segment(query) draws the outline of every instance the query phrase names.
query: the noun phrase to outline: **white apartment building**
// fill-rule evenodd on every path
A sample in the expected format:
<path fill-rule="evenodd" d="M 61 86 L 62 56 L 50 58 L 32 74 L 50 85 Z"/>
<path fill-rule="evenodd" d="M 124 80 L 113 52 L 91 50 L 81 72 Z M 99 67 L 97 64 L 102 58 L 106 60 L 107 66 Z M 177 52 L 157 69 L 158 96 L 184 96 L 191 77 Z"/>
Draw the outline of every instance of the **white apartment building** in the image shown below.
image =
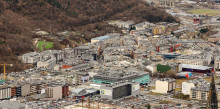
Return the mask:
<path fill-rule="evenodd" d="M 156 93 L 160 93 L 165 94 L 174 92 L 176 87 L 176 83 L 175 79 L 164 78 L 160 80 L 157 80 L 155 84 L 156 86 L 155 85 L 155 90 L 151 90 Z"/>
<path fill-rule="evenodd" d="M 52 68 L 55 67 L 56 63 L 56 59 L 52 54 L 51 57 L 47 59 L 46 58 L 44 62 L 43 60 L 38 62 L 37 61 L 37 65 L 38 69 L 40 67 L 48 68 Z"/>
<path fill-rule="evenodd" d="M 191 89 L 191 88 L 195 87 L 195 84 L 194 83 L 186 82 L 182 82 L 182 93 L 185 95 L 190 95 Z"/>
<path fill-rule="evenodd" d="M 0 86 L 0 100 L 10 98 L 11 96 L 11 88 L 9 87 Z"/>
<path fill-rule="evenodd" d="M 22 62 L 25 63 L 32 64 L 37 62 L 41 60 L 41 56 L 40 53 L 32 52 L 24 54 L 22 56 Z"/>
<path fill-rule="evenodd" d="M 197 87 L 191 88 L 190 99 L 203 101 L 207 101 L 209 96 L 209 87 L 203 86 L 201 87 Z"/>
<path fill-rule="evenodd" d="M 215 56 L 215 60 L 214 65 L 215 70 L 218 71 L 220 70 L 220 56 Z"/>
<path fill-rule="evenodd" d="M 191 89 L 196 87 L 207 86 L 208 87 L 210 83 L 203 79 L 193 79 L 195 80 L 190 80 L 183 82 L 182 83 L 182 93 L 185 95 L 190 95 L 191 91 Z"/>

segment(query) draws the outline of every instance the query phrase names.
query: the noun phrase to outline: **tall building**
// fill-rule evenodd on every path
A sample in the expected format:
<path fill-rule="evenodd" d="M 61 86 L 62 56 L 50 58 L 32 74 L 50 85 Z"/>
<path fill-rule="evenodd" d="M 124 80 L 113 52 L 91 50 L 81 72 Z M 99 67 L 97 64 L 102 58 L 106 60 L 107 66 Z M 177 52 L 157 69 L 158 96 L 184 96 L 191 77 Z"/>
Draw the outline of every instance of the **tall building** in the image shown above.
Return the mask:
<path fill-rule="evenodd" d="M 52 85 L 50 86 L 46 89 L 46 92 L 47 98 L 56 99 L 62 99 L 62 86 Z"/>
<path fill-rule="evenodd" d="M 5 99 L 11 98 L 11 88 L 10 87 L 0 86 L 0 100 Z"/>
<path fill-rule="evenodd" d="M 210 85 L 209 93 L 209 97 L 207 107 L 207 109 L 218 109 L 218 103 L 216 89 L 215 85 L 214 76 L 212 77 L 212 81 Z"/>
<path fill-rule="evenodd" d="M 171 93 L 175 92 L 176 84 L 175 85 L 176 81 L 175 79 L 166 78 L 162 78 L 164 79 L 157 80 L 155 84 L 156 84 L 155 89 L 156 90 L 151 90 L 156 93 L 160 93 L 164 94 Z"/>

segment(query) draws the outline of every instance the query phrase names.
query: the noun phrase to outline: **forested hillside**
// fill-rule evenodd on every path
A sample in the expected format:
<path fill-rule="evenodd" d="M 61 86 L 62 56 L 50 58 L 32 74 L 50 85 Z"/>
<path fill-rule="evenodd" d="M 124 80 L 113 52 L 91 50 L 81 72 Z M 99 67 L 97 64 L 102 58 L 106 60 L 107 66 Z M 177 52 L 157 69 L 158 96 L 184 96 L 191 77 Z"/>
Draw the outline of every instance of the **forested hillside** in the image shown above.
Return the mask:
<path fill-rule="evenodd" d="M 156 22 L 163 21 L 171 22 L 175 22 L 175 19 L 164 11 L 153 7 L 146 4 L 140 0 L 0 0 L 0 57 L 0 63 L 6 62 L 7 63 L 13 63 L 15 66 L 9 69 L 11 71 L 18 71 L 24 69 L 25 67 L 16 57 L 24 53 L 37 50 L 33 43 L 33 38 L 41 37 L 31 32 L 39 28 L 45 31 L 50 31 L 54 34 L 60 31 L 75 31 L 79 32 L 84 35 L 84 37 L 73 35 L 71 35 L 68 39 L 64 39 L 64 41 L 69 43 L 74 42 L 84 42 L 88 41 L 93 37 L 103 35 L 111 31 L 119 32 L 121 29 L 107 25 L 105 21 L 114 19 L 129 20 L 133 20 L 137 23 L 144 21 Z M 55 49 L 61 49 L 60 43 L 64 43 L 62 41 L 52 40 L 55 44 Z"/>

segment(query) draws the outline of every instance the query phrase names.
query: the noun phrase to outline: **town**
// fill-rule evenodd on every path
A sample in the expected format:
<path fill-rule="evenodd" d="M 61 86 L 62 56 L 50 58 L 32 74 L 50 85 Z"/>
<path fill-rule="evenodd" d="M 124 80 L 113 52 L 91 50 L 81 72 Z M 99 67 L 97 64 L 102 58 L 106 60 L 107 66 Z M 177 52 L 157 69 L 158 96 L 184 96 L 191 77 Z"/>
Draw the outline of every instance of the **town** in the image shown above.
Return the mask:
<path fill-rule="evenodd" d="M 200 2 L 185 0 L 181 1 L 175 0 L 145 0 L 150 4 L 165 8 L 166 12 L 178 18 L 181 22 L 177 23 L 160 22 L 156 23 L 144 22 L 136 24 L 134 21 L 110 20 L 108 24 L 122 29 L 121 33 L 116 33 L 112 32 L 100 37 L 92 38 L 90 42 L 82 44 L 74 47 L 70 46 L 62 50 L 45 50 L 23 54 L 18 58 L 24 63 L 34 67 L 21 72 L 14 72 L 8 73 L 6 69 L 1 75 L 0 88 L 0 109 L 52 109 L 56 108 L 63 109 L 178 109 L 182 108 L 191 109 L 199 109 L 206 108 L 213 105 L 218 107 L 209 109 L 216 109 L 220 106 L 220 69 L 220 13 L 219 0 L 213 1 L 216 5 L 215 10 L 210 7 L 208 2 Z M 204 9 L 215 12 L 203 14 L 194 12 L 200 10 L 204 11 Z M 0 64 L 2 68 L 13 66 L 12 64 Z M 40 31 L 41 37 L 47 37 L 47 32 Z M 190 8 L 195 10 L 188 11 Z"/>

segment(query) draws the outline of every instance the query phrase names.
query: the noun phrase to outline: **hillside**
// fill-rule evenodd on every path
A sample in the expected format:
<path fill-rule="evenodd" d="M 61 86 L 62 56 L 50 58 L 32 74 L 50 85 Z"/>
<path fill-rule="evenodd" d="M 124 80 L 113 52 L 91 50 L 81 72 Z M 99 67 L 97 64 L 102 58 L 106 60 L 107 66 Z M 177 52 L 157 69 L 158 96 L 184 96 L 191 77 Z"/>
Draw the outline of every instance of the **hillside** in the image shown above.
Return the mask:
<path fill-rule="evenodd" d="M 128 20 L 133 20 L 137 23 L 144 21 L 156 22 L 163 21 L 171 22 L 175 22 L 174 18 L 163 11 L 148 5 L 139 0 L 0 0 L 0 55 L 1 57 L 0 62 L 13 63 L 16 65 L 12 68 L 8 69 L 10 71 L 18 71 L 24 69 L 25 65 L 18 61 L 17 56 L 27 52 L 34 51 L 37 49 L 33 44 L 33 39 L 36 38 L 41 38 L 41 37 L 33 33 L 34 30 L 39 29 L 49 32 L 56 36 L 58 32 L 67 30 L 72 31 L 79 33 L 80 34 L 71 34 L 68 38 L 61 41 L 51 38 L 44 38 L 41 40 L 48 40 L 54 42 L 54 49 L 62 49 L 61 43 L 74 43 L 85 42 L 89 41 L 93 37 L 100 36 L 112 31 L 120 32 L 120 29 L 107 25 L 104 21 L 115 19 Z"/>

